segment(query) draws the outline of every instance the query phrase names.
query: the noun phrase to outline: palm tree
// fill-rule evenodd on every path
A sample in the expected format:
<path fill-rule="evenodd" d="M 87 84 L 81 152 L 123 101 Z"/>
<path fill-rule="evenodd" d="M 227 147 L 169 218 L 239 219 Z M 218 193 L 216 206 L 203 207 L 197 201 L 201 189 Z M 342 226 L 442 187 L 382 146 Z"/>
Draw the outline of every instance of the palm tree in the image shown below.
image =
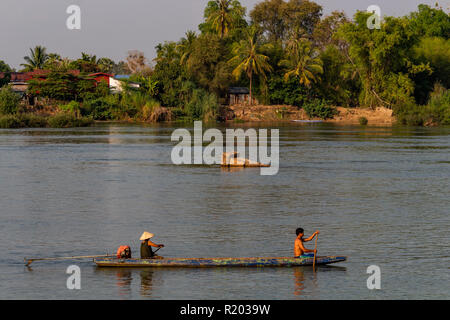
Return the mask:
<path fill-rule="evenodd" d="M 258 34 L 255 28 L 250 28 L 246 39 L 234 44 L 232 53 L 233 52 L 234 57 L 228 61 L 233 65 L 238 65 L 233 71 L 232 74 L 238 81 L 243 71 L 246 73 L 250 81 L 250 105 L 252 102 L 252 80 L 254 74 L 260 75 L 266 78 L 266 71 L 271 73 L 272 68 L 268 62 L 269 58 L 263 54 L 259 53 L 261 48 L 258 42 Z"/>
<path fill-rule="evenodd" d="M 187 31 L 186 34 L 186 38 L 182 38 L 180 42 L 177 46 L 177 49 L 181 56 L 180 60 L 180 64 L 184 65 L 185 64 L 189 64 L 189 59 L 193 49 L 194 43 L 197 38 L 196 32 L 192 31 Z"/>
<path fill-rule="evenodd" d="M 82 52 L 81 55 L 82 56 L 81 59 L 82 61 L 94 64 L 98 64 L 97 56 L 96 55 L 92 55 Z"/>
<path fill-rule="evenodd" d="M 207 23 L 210 23 L 215 30 L 219 34 L 220 38 L 227 36 L 235 21 L 237 17 L 241 16 L 245 13 L 245 9 L 240 5 L 239 1 L 233 0 L 215 0 L 211 2 L 210 7 L 206 9 L 205 14 L 207 18 Z"/>
<path fill-rule="evenodd" d="M 23 66 L 25 71 L 31 71 L 36 70 L 43 69 L 45 64 L 49 57 L 47 53 L 46 52 L 46 48 L 41 46 L 36 46 L 34 49 L 30 48 L 30 54 L 29 56 L 25 56 L 24 59 L 27 63 L 21 64 L 21 66 Z"/>
<path fill-rule="evenodd" d="M 293 76 L 299 79 L 300 84 L 310 87 L 312 82 L 315 82 L 319 80 L 319 74 L 323 74 L 323 62 L 318 56 L 317 51 L 312 49 L 309 41 L 301 39 L 302 40 L 295 40 L 291 41 L 288 47 L 289 57 L 290 58 L 280 61 L 279 65 L 285 67 L 287 71 L 283 77 L 286 82 Z"/>

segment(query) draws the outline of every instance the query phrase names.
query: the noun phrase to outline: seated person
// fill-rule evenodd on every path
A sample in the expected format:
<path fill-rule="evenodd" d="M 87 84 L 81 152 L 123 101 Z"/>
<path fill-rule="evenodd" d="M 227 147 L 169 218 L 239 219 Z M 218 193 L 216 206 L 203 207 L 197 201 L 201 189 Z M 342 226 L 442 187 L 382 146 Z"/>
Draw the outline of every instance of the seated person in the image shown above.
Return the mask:
<path fill-rule="evenodd" d="M 162 244 L 156 244 L 149 240 L 155 235 L 148 232 L 144 232 L 139 240 L 143 241 L 141 243 L 140 253 L 141 255 L 141 259 L 152 259 L 157 257 L 151 248 L 151 247 L 160 248 L 164 247 L 164 245 Z"/>
<path fill-rule="evenodd" d="M 320 231 L 317 231 L 310 237 L 306 239 L 303 239 L 304 234 L 304 230 L 302 228 L 298 228 L 296 231 L 297 238 L 296 238 L 294 246 L 294 256 L 295 258 L 308 257 L 313 257 L 315 253 L 316 254 L 317 254 L 317 250 L 316 249 L 312 250 L 306 249 L 303 244 L 304 242 L 308 242 L 314 239 L 314 237 L 318 235 Z M 307 253 L 314 253 L 311 255 L 307 255 Z"/>

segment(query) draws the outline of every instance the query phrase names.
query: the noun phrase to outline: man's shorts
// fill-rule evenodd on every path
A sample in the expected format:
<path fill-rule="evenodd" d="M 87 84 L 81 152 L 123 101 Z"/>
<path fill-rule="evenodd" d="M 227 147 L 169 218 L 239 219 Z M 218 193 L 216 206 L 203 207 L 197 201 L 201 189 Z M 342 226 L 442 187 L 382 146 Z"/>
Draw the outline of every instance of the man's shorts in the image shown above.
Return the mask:
<path fill-rule="evenodd" d="M 306 254 L 302 254 L 304 255 L 293 257 L 296 258 L 314 258 L 314 253 L 308 253 Z"/>

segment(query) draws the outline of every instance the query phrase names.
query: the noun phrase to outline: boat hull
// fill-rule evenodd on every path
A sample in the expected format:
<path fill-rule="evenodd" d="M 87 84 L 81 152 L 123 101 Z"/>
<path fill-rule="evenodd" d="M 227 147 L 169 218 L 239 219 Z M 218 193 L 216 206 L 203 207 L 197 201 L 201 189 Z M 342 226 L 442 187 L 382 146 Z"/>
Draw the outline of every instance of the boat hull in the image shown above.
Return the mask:
<path fill-rule="evenodd" d="M 159 267 L 179 267 L 190 268 L 213 267 L 285 267 L 308 266 L 313 266 L 313 257 L 303 258 L 281 257 L 269 257 L 267 258 L 176 258 L 154 259 L 125 259 L 103 258 L 98 258 L 94 259 L 94 263 L 99 267 L 125 267 L 136 268 Z M 316 265 L 326 265 L 346 261 L 348 258 L 341 256 L 320 256 L 316 258 Z"/>

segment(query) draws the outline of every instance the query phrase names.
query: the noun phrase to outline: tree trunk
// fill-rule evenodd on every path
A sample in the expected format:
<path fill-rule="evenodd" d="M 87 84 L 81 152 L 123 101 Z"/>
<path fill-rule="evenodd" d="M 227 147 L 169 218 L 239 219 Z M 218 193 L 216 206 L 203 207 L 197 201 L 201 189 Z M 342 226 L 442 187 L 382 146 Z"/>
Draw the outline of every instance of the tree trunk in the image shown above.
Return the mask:
<path fill-rule="evenodd" d="M 250 90 L 249 88 L 250 94 L 250 105 L 254 104 L 251 102 L 253 102 L 252 99 L 252 72 L 250 72 Z"/>

